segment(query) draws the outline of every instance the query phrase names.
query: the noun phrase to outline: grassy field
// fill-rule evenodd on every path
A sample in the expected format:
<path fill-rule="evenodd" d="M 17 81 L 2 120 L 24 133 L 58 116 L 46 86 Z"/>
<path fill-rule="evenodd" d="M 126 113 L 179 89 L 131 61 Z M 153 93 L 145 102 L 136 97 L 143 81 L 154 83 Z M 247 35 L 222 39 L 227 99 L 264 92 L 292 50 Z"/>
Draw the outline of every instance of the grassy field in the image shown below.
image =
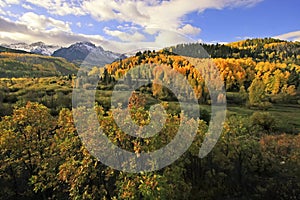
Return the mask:
<path fill-rule="evenodd" d="M 271 114 L 277 121 L 278 128 L 279 127 L 285 127 L 285 129 L 289 129 L 289 131 L 295 133 L 299 133 L 300 131 L 300 105 L 298 104 L 273 104 L 273 105 L 269 110 L 265 111 L 257 110 L 253 110 L 243 106 L 229 105 L 227 107 L 227 116 L 234 115 L 243 116 L 248 117 L 246 116 L 250 116 L 255 112 L 267 112 Z"/>
<path fill-rule="evenodd" d="M 255 112 L 267 112 L 276 119 L 277 124 L 278 128 L 284 132 L 295 133 L 300 133 L 300 105 L 298 104 L 273 104 L 273 106 L 268 110 L 267 111 L 257 110 L 250 109 L 244 106 L 230 105 L 231 104 L 227 105 L 227 112 L 226 114 L 227 118 L 233 115 L 245 117 L 249 117 Z M 180 109 L 177 103 L 173 102 L 169 102 L 170 107 L 174 113 L 180 112 Z M 209 105 L 199 105 L 200 110 L 205 110 L 209 112 L 211 111 L 211 106 Z M 202 117 L 200 111 L 200 118 Z"/>

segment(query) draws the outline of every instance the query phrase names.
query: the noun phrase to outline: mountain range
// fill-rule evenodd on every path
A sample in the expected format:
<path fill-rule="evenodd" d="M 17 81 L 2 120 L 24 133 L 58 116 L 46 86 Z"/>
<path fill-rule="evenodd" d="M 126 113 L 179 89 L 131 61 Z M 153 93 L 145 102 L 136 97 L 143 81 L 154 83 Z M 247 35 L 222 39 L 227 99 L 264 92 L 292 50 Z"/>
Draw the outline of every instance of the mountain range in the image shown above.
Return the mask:
<path fill-rule="evenodd" d="M 123 59 L 125 56 L 122 54 L 104 50 L 101 46 L 98 46 L 98 47 L 94 44 L 90 42 L 78 42 L 66 48 L 61 48 L 55 51 L 52 55 L 52 56 L 57 57 L 62 57 L 69 61 L 80 65 L 80 64 L 96 66 L 103 66 L 107 64 L 111 63 L 119 59 Z"/>
<path fill-rule="evenodd" d="M 56 45 L 49 45 L 42 42 L 37 42 L 30 44 L 25 43 L 3 44 L 1 45 L 2 51 L 10 52 L 29 53 L 42 55 L 47 56 L 60 57 L 64 58 L 68 61 L 74 63 L 78 65 L 85 64 L 83 65 L 97 66 L 101 67 L 107 64 L 114 62 L 115 60 L 127 58 L 125 55 L 109 51 L 104 50 L 101 46 L 97 46 L 90 42 L 78 42 L 68 47 L 63 47 Z"/>
<path fill-rule="evenodd" d="M 1 46 L 12 49 L 19 50 L 31 53 L 43 55 L 50 56 L 54 53 L 53 52 L 60 48 L 61 48 L 61 46 L 55 45 L 49 45 L 42 42 L 37 42 L 30 44 L 25 43 L 21 42 L 23 43 L 4 44 L 1 45 Z"/>

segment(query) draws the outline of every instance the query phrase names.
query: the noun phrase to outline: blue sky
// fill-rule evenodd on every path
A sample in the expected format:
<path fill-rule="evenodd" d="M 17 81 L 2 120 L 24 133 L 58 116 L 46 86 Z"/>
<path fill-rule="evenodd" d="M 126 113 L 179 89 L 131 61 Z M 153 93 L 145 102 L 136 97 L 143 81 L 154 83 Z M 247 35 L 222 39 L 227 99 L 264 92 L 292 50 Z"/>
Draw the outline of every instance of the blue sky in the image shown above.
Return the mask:
<path fill-rule="evenodd" d="M 265 0 L 252 7 L 235 8 L 233 9 L 228 8 L 221 10 L 216 10 L 210 9 L 199 15 L 192 14 L 191 18 L 195 19 L 195 25 L 202 27 L 202 32 L 199 36 L 205 41 L 222 41 L 227 42 L 239 40 L 248 37 L 254 38 L 255 37 L 274 37 L 286 33 L 300 30 L 300 11 L 299 13 L 300 4 L 300 0 L 288 0 L 284 1 L 278 0 Z"/>
<path fill-rule="evenodd" d="M 246 38 L 267 37 L 273 37 L 290 40 L 300 40 L 300 16 L 299 12 L 300 0 L 288 0 L 284 1 L 278 0 L 171 0 L 167 1 L 157 0 L 120 0 L 116 1 L 110 0 L 45 0 L 41 1 L 31 0 L 0 0 L 0 43 L 10 43 L 23 42 L 30 43 L 40 41 L 50 44 L 55 44 L 66 46 L 78 41 L 90 41 L 107 49 L 120 52 L 124 52 L 142 48 L 159 48 L 179 43 L 199 41 L 209 43 L 238 41 Z"/>

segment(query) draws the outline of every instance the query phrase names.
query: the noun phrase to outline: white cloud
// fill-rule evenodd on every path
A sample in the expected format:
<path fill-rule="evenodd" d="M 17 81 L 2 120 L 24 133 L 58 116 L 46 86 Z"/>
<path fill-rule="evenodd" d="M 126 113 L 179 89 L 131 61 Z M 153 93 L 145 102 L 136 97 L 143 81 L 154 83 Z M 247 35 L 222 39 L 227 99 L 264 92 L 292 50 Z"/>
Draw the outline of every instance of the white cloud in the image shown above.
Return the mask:
<path fill-rule="evenodd" d="M 88 23 L 87 26 L 89 27 L 93 27 L 95 25 L 91 23 Z"/>
<path fill-rule="evenodd" d="M 23 41 L 21 42 L 31 43 L 37 41 L 42 41 L 49 44 L 58 44 L 63 46 L 68 45 L 80 41 L 90 41 L 95 43 L 101 45 L 104 41 L 103 37 L 98 35 L 93 35 L 75 34 L 71 32 L 67 32 L 58 28 L 48 29 L 42 28 L 44 29 L 33 29 L 22 22 L 13 22 L 0 16 L 0 42 L 11 43 L 18 42 Z"/>
<path fill-rule="evenodd" d="M 0 15 L 1 15 L 5 16 L 6 14 L 6 13 L 1 7 L 0 5 Z"/>
<path fill-rule="evenodd" d="M 284 40 L 299 41 L 300 41 L 300 31 L 293 31 L 295 32 L 291 32 L 276 36 L 273 38 L 276 38 Z"/>
<path fill-rule="evenodd" d="M 145 4 L 141 1 L 134 1 L 130 0 L 126 1 L 122 1 L 100 0 L 102 1 L 95 0 L 91 0 L 89 1 L 84 1 L 83 4 L 83 8 L 87 14 L 88 13 L 97 20 L 101 21 L 114 20 L 133 22 L 138 21 L 140 22 L 145 20 L 149 17 L 145 15 L 144 14 L 145 10 L 142 9 L 147 9 L 146 7 L 142 6 L 141 5 Z"/>
<path fill-rule="evenodd" d="M 19 2 L 19 0 L 4 0 L 0 1 L 0 14 L 4 16 L 14 17 L 18 17 L 19 15 L 15 13 L 10 12 L 12 11 L 7 11 L 5 8 L 8 7 L 9 7 L 13 4 L 18 4 Z M 4 11 L 3 9 L 4 8 Z"/>
<path fill-rule="evenodd" d="M 2 4 L 10 5 L 13 4 L 19 4 L 20 2 L 20 0 L 2 0 Z"/>
<path fill-rule="evenodd" d="M 191 1 L 183 0 L 176 0 L 164 1 L 156 0 L 137 1 L 133 0 L 123 1 L 118 1 L 104 0 L 100 1 L 96 0 L 90 0 L 83 3 L 83 7 L 86 13 L 88 13 L 97 20 L 102 21 L 115 19 L 124 22 L 131 22 L 139 25 L 146 28 L 160 28 L 162 27 L 166 29 L 176 30 L 184 25 L 182 18 L 187 14 L 194 11 L 201 12 L 208 8 L 221 9 L 226 7 L 247 6 L 251 6 L 263 0 L 195 0 Z"/>
<path fill-rule="evenodd" d="M 128 42 L 138 42 L 142 41 L 146 39 L 144 35 L 138 32 L 128 33 L 117 30 L 110 30 L 107 26 L 106 28 L 105 26 L 104 31 L 107 35 L 111 35 L 111 36 L 119 38 L 121 41 Z"/>
<path fill-rule="evenodd" d="M 176 32 L 164 30 L 165 31 L 160 31 L 158 35 L 155 39 L 155 43 L 159 44 L 162 47 L 171 46 L 175 45 L 179 43 L 188 43 L 195 42 L 194 40 L 190 38 L 183 34 L 180 34 Z"/>
<path fill-rule="evenodd" d="M 28 10 L 35 10 L 28 4 L 22 4 L 22 7 Z"/>
<path fill-rule="evenodd" d="M 82 26 L 81 22 L 77 22 L 76 25 L 77 27 L 81 28 Z"/>
<path fill-rule="evenodd" d="M 136 31 L 141 31 L 141 28 L 138 27 L 132 24 L 131 25 L 126 23 L 125 24 L 119 25 L 117 27 L 118 30 L 127 31 L 135 32 Z"/>
<path fill-rule="evenodd" d="M 79 16 L 85 14 L 81 6 L 82 2 L 82 0 L 39 0 L 41 1 L 33 0 L 21 0 L 24 2 L 30 3 L 39 7 L 45 8 L 49 13 L 64 16 L 64 15 L 68 15 L 70 14 Z"/>
<path fill-rule="evenodd" d="M 6 2 L 8 4 L 16 4 L 20 3 L 20 0 L 4 0 L 4 2 Z"/>
<path fill-rule="evenodd" d="M 201 31 L 201 29 L 197 27 L 193 27 L 192 25 L 188 24 L 187 24 L 181 28 L 178 29 L 179 32 L 183 34 L 192 35 L 196 35 L 200 33 Z"/>
<path fill-rule="evenodd" d="M 165 43 L 178 43 L 178 37 L 171 33 L 171 31 L 186 35 L 196 35 L 200 33 L 201 29 L 185 23 L 184 18 L 188 13 L 195 12 L 201 12 L 207 9 L 222 9 L 226 7 L 248 6 L 252 6 L 262 1 L 263 0 L 195 0 L 191 1 L 183 0 L 172 0 L 168 1 L 152 0 L 136 1 L 138 0 L 118 1 L 104 0 L 100 1 L 96 0 L 91 0 L 87 1 L 84 1 L 83 6 L 85 12 L 92 16 L 95 20 L 102 21 L 117 20 L 124 23 L 130 23 L 136 26 L 142 27 L 144 33 L 154 35 L 158 35 L 155 41 Z M 126 35 L 117 31 L 110 32 L 110 35 L 118 36 L 123 41 Z M 170 37 L 165 36 L 170 34 Z M 142 37 L 135 37 L 138 39 Z"/>
<path fill-rule="evenodd" d="M 67 32 L 70 32 L 71 30 L 69 23 L 67 22 L 57 20 L 50 17 L 47 17 L 43 15 L 38 15 L 32 12 L 27 12 L 20 17 L 18 22 L 22 24 L 26 25 L 30 28 L 34 30 L 59 30 Z"/>

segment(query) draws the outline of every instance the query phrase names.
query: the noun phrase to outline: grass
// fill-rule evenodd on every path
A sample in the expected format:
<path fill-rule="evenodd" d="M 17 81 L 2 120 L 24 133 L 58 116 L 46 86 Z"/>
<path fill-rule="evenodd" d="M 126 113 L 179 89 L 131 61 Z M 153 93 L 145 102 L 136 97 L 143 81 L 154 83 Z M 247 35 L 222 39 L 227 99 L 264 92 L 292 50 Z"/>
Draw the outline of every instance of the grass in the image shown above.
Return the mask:
<path fill-rule="evenodd" d="M 253 110 L 248 108 L 244 106 L 230 105 L 231 104 L 227 105 L 227 118 L 230 116 L 235 115 L 245 117 L 249 117 L 255 112 L 267 112 L 269 113 L 276 119 L 277 123 L 278 129 L 283 132 L 296 133 L 300 133 L 300 105 L 298 104 L 273 104 L 273 107 L 268 110 L 269 111 Z M 172 113 L 179 113 L 180 109 L 177 103 L 173 102 L 169 102 L 169 106 L 172 111 Z M 211 106 L 209 105 L 199 105 L 200 110 L 205 110 L 209 112 L 211 111 Z M 200 113 L 200 119 L 201 117 L 201 111 Z"/>
<path fill-rule="evenodd" d="M 250 116 L 255 112 L 267 112 L 269 113 L 277 120 L 278 124 L 277 124 L 280 129 L 281 127 L 283 131 L 288 131 L 296 133 L 300 133 L 300 105 L 298 104 L 273 104 L 272 109 L 271 107 L 268 111 L 252 110 L 245 107 L 230 105 L 227 108 L 228 112 L 227 114 L 228 116 L 233 115 L 243 116 L 245 117 Z"/>
<path fill-rule="evenodd" d="M 281 105 L 276 105 L 272 108 L 271 108 L 269 112 L 276 118 L 280 120 L 282 124 L 287 126 L 287 127 L 291 126 L 291 128 L 294 127 L 299 134 L 300 132 L 300 105 L 298 104 L 279 104 Z"/>

